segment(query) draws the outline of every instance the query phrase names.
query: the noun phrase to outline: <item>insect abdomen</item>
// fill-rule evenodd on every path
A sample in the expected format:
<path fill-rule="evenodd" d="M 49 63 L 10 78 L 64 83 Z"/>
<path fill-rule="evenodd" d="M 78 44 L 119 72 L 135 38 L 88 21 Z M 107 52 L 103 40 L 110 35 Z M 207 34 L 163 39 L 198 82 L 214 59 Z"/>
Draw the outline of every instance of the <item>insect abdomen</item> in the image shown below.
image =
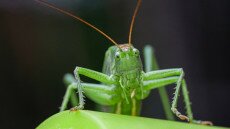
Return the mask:
<path fill-rule="evenodd" d="M 141 101 L 134 98 L 133 98 L 129 100 L 129 103 L 127 103 L 125 99 L 120 102 L 116 105 L 115 113 L 117 114 L 121 114 L 128 115 L 136 116 L 140 115 L 141 103 Z"/>

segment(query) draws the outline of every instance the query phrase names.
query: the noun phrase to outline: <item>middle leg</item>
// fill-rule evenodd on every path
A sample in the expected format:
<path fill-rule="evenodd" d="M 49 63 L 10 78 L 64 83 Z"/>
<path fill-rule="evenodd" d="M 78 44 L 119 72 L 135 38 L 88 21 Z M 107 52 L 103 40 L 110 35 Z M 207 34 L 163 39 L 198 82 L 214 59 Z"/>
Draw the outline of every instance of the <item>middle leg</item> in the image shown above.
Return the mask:
<path fill-rule="evenodd" d="M 155 70 L 159 70 L 159 68 L 158 64 L 156 60 L 155 54 L 153 48 L 151 46 L 147 45 L 146 47 L 145 45 L 144 51 L 145 67 L 145 72 L 149 72 Z M 168 95 L 165 87 L 161 87 L 159 88 L 158 89 L 158 90 L 161 100 L 165 114 L 167 119 L 169 120 L 173 120 L 175 119 L 173 115 L 173 114 L 170 109 L 170 105 Z"/>
<path fill-rule="evenodd" d="M 118 90 L 120 90 L 114 85 L 107 85 L 99 84 L 85 83 L 81 83 L 81 88 L 86 96 L 98 104 L 105 105 L 113 105 L 117 103 L 120 99 L 121 97 Z M 74 103 L 71 101 L 74 101 L 75 107 L 70 110 L 74 110 L 78 109 L 76 96 L 74 95 L 74 91 L 78 90 L 78 85 L 75 80 L 74 80 L 72 75 L 67 75 L 69 76 L 65 76 L 64 81 L 67 84 L 69 84 L 67 89 L 61 106 L 60 111 L 63 111 L 66 107 L 68 103 L 69 99 L 70 99 L 72 104 Z M 80 97 L 83 98 L 83 96 Z M 83 102 L 84 104 L 84 101 Z"/>

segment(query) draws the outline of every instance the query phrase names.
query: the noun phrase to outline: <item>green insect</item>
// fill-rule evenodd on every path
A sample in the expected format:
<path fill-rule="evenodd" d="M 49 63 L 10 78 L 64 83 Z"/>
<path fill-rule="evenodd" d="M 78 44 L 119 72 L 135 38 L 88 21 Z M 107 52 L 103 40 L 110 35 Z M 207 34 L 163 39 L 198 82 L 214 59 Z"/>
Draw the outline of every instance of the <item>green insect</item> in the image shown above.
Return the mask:
<path fill-rule="evenodd" d="M 134 47 L 131 43 L 132 32 L 135 18 L 141 3 L 141 0 L 138 0 L 138 2 L 133 15 L 130 27 L 129 40 L 127 44 L 118 44 L 110 37 L 99 29 L 82 19 L 81 18 L 41 0 L 35 0 L 44 5 L 56 10 L 82 22 L 100 33 L 113 43 L 114 43 L 114 46 L 109 47 L 105 54 L 103 69 L 102 73 L 96 71 L 81 67 L 76 67 L 74 71 L 74 76 L 70 74 L 66 74 L 64 77 L 64 83 L 68 86 L 60 110 L 61 111 L 65 110 L 70 98 L 72 105 L 76 106 L 70 109 L 72 111 L 83 109 L 85 104 L 84 99 L 84 94 L 90 99 L 99 104 L 98 108 L 100 111 L 111 112 L 119 114 L 131 115 L 135 116 L 140 114 L 141 104 L 142 100 L 149 96 L 151 90 L 158 89 L 160 94 L 163 105 L 167 119 L 174 119 L 173 113 L 182 120 L 185 120 L 194 123 L 212 125 L 212 123 L 208 121 L 198 121 L 193 119 L 193 115 L 191 109 L 186 83 L 184 77 L 184 72 L 182 68 L 177 68 L 161 70 L 158 70 L 158 67 L 153 50 L 151 46 L 147 46 L 144 48 L 145 66 L 145 73 L 143 70 L 142 63 L 140 58 L 140 54 L 139 50 Z M 187 116 L 180 113 L 177 109 L 177 103 L 180 91 L 181 89 L 184 100 L 187 113 Z M 171 84 L 173 84 L 176 83 L 175 91 L 172 103 L 170 107 L 168 96 L 164 86 Z M 85 83 L 81 82 L 80 75 L 83 75 L 90 78 L 101 82 L 101 84 Z M 76 89 L 78 92 L 78 98 L 73 94 Z"/>

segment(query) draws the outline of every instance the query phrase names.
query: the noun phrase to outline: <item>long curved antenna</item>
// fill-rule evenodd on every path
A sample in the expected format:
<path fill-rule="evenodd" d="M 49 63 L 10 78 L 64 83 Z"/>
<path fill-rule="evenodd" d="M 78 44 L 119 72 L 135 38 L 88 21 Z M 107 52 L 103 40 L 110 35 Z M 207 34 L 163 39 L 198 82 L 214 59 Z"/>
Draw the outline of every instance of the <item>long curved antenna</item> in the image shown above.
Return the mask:
<path fill-rule="evenodd" d="M 135 19 L 136 16 L 138 11 L 141 4 L 141 1 L 143 0 L 138 0 L 138 2 L 135 9 L 132 19 L 130 26 L 129 34 L 129 38 L 128 41 L 130 47 L 131 45 L 132 32 Z"/>
<path fill-rule="evenodd" d="M 81 22 L 94 29 L 98 32 L 104 36 L 118 47 L 120 48 L 117 42 L 116 42 L 109 36 L 99 29 L 88 22 L 79 17 L 74 15 L 71 13 L 66 11 L 54 6 L 54 5 L 51 4 L 47 2 L 40 0 L 35 0 L 35 1 L 44 5 L 60 12 L 73 18 Z"/>

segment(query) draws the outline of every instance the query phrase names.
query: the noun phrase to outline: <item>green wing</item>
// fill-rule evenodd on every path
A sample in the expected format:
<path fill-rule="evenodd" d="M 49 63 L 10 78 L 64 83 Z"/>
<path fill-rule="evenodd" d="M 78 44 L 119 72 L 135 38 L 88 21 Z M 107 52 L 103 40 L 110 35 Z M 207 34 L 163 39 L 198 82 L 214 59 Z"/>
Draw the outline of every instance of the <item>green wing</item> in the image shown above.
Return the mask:
<path fill-rule="evenodd" d="M 111 66 L 115 63 L 113 62 L 115 50 L 117 49 L 116 46 L 112 46 L 106 51 L 105 55 L 104 60 L 102 71 L 102 72 L 108 75 L 111 75 L 112 73 L 112 71 Z M 115 105 L 113 106 L 106 106 L 97 104 L 96 107 L 96 108 L 98 111 L 107 112 L 114 112 L 115 110 Z"/>

